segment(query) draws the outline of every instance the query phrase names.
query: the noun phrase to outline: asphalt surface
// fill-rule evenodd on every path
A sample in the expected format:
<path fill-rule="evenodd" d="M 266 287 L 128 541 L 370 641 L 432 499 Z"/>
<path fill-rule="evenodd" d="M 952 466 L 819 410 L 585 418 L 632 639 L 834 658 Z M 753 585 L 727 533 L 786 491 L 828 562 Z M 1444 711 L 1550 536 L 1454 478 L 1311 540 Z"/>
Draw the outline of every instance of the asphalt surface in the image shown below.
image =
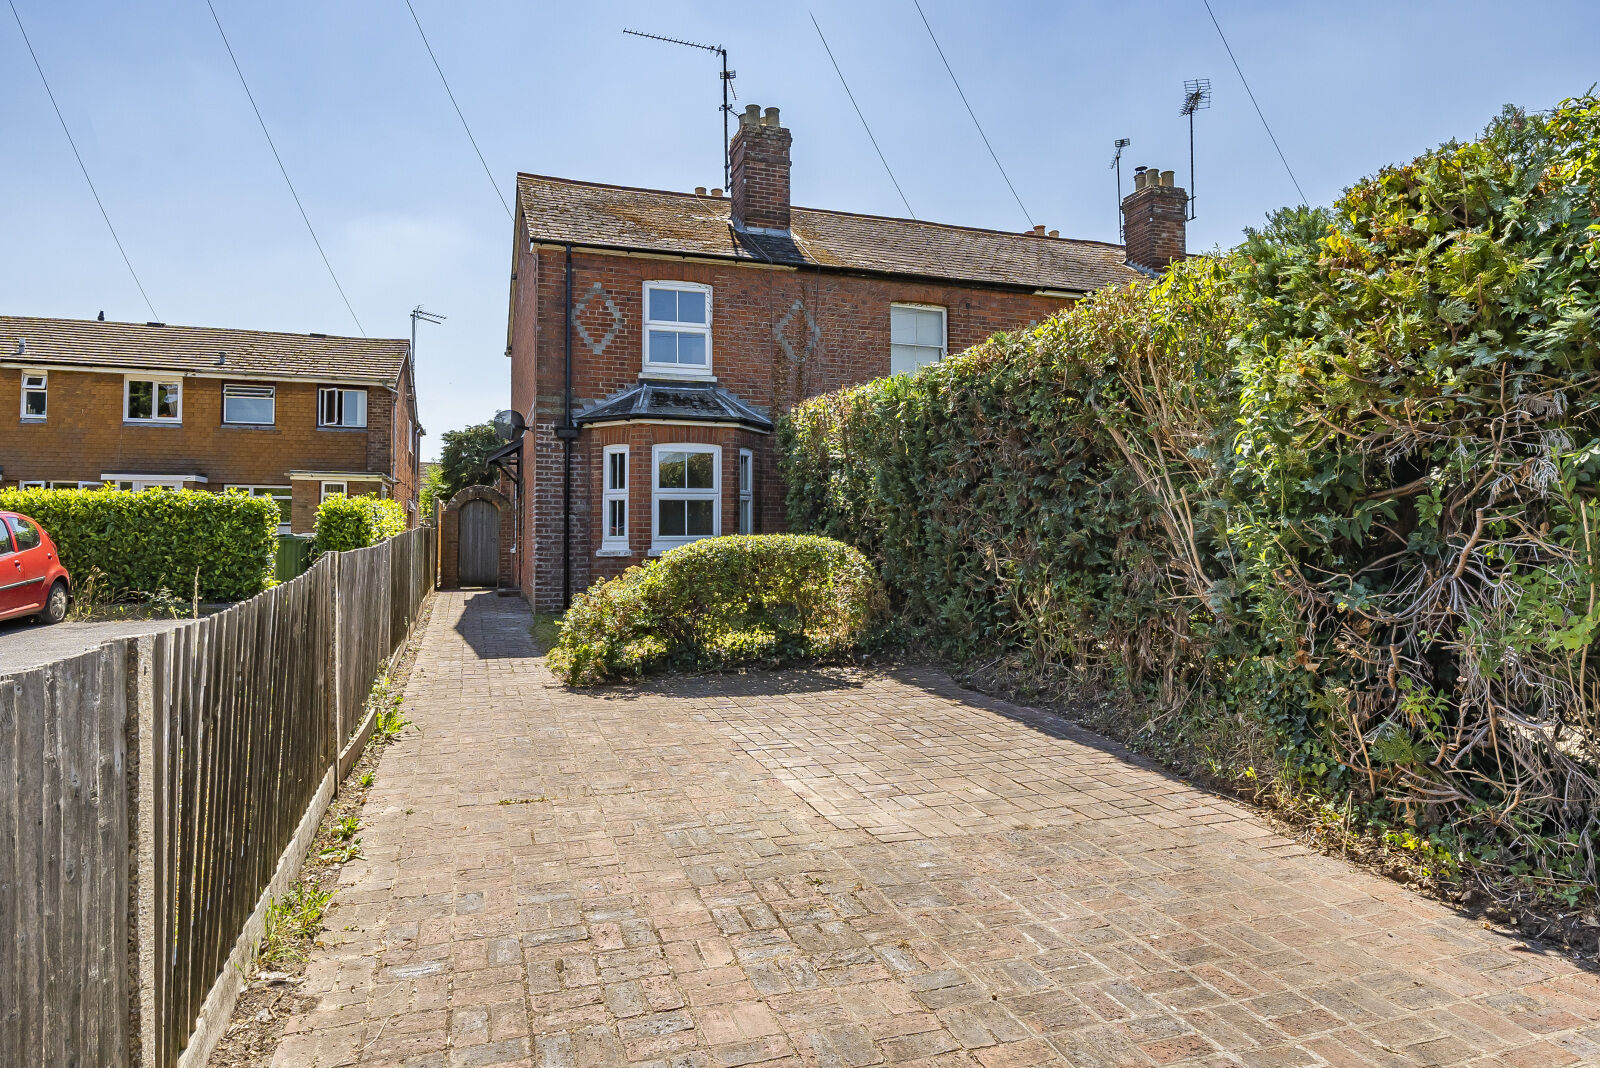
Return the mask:
<path fill-rule="evenodd" d="M 109 621 L 105 622 L 64 622 L 51 626 L 43 625 L 30 617 L 0 622 L 0 675 L 21 671 L 84 652 L 115 638 L 157 633 L 175 627 L 185 621 L 170 619 Z"/>

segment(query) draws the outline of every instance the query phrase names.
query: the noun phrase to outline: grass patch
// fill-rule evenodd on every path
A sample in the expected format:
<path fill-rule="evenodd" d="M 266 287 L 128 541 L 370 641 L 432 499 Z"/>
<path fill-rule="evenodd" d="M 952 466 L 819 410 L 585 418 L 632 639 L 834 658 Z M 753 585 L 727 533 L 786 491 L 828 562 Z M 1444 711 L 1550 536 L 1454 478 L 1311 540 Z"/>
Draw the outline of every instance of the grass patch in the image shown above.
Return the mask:
<path fill-rule="evenodd" d="M 262 964 L 278 967 L 306 962 L 310 950 L 324 926 L 323 919 L 334 892 L 332 888 L 324 889 L 312 879 L 298 883 L 288 893 L 270 903 L 265 920 L 265 933 L 259 958 Z"/>
<path fill-rule="evenodd" d="M 555 646 L 560 636 L 562 616 L 560 613 L 536 613 L 530 632 L 534 645 L 535 656 L 543 656 Z"/>

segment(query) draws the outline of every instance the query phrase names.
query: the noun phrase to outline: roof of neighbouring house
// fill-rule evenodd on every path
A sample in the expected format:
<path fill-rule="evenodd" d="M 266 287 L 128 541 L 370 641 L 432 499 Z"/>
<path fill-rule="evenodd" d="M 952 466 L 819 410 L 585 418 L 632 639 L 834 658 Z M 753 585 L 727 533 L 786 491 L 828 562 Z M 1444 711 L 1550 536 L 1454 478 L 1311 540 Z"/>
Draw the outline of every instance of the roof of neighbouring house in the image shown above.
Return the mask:
<path fill-rule="evenodd" d="M 722 258 L 744 262 L 850 270 L 1022 288 L 1084 292 L 1140 278 L 1126 263 L 1123 245 L 990 230 L 904 219 L 798 207 L 791 208 L 791 228 L 788 234 L 735 230 L 730 198 L 606 185 L 523 173 L 518 176 L 519 204 L 532 241 Z"/>
<path fill-rule="evenodd" d="M 107 321 L 0 316 L 0 365 L 47 368 L 61 366 L 178 372 L 209 377 L 241 377 L 370 383 L 393 387 L 404 368 L 410 344 L 406 339 L 378 339 Z"/>
<path fill-rule="evenodd" d="M 591 405 L 576 416 L 573 421 L 579 426 L 603 422 L 636 420 L 643 421 L 678 420 L 741 425 L 764 432 L 771 432 L 773 424 L 767 416 L 726 389 L 711 383 L 642 380 L 618 393 Z"/>

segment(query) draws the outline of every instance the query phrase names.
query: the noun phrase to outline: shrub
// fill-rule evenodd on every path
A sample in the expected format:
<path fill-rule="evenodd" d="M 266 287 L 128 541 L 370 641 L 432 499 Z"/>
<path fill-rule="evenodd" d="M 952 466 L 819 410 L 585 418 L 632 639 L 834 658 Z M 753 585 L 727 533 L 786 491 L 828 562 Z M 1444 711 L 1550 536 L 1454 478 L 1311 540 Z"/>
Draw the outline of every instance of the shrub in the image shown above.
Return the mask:
<path fill-rule="evenodd" d="M 98 571 L 95 582 L 111 601 L 166 593 L 186 601 L 192 596 L 198 574 L 199 597 L 212 602 L 249 598 L 268 586 L 274 563 L 279 512 L 273 500 L 240 494 L 152 489 L 136 493 L 109 489 L 89 490 L 8 489 L 0 492 L 0 508 L 20 512 L 38 520 L 59 548 L 62 561 L 77 582 Z"/>
<path fill-rule="evenodd" d="M 347 551 L 367 547 L 404 532 L 406 527 L 404 510 L 397 501 L 370 496 L 348 497 L 332 496 L 321 504 L 315 516 L 312 551 L 315 556 L 330 551 Z"/>
<path fill-rule="evenodd" d="M 548 663 L 570 685 L 585 685 L 662 669 L 703 670 L 752 663 L 776 664 L 823 660 L 848 654 L 869 639 L 881 617 L 882 594 L 874 569 L 859 551 L 829 538 L 791 535 L 754 535 L 704 539 L 664 553 L 659 559 L 631 568 L 618 578 L 596 584 L 573 599 Z"/>
<path fill-rule="evenodd" d="M 1287 209 L 1233 251 L 1180 264 L 1158 282 L 1096 294 L 1034 329 L 998 338 L 938 365 L 804 402 L 779 427 L 791 527 L 850 540 L 879 565 L 898 618 L 957 663 L 996 665 L 1022 684 L 1099 688 L 1120 696 L 1154 745 L 1189 744 L 1198 756 L 1246 774 L 1274 773 L 1281 789 L 1326 800 L 1379 826 L 1402 824 L 1461 859 L 1592 901 L 1600 830 L 1600 719 L 1587 662 L 1600 634 L 1600 190 L 1600 100 L 1584 97 L 1537 116 L 1508 110 L 1476 143 L 1446 145 L 1356 185 L 1329 210 Z M 1272 766 L 1255 762 L 1266 742 Z"/>

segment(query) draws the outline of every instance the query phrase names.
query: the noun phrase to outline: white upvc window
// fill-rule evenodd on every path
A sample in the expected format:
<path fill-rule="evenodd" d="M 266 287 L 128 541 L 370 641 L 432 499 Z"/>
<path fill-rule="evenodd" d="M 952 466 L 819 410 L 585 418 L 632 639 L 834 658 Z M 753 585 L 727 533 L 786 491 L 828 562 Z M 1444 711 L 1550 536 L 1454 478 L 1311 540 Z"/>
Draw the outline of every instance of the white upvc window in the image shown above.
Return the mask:
<path fill-rule="evenodd" d="M 652 460 L 652 553 L 657 552 L 720 533 L 720 449 L 716 446 L 696 444 L 654 445 Z"/>
<path fill-rule="evenodd" d="M 254 496 L 271 498 L 279 509 L 279 533 L 289 533 L 292 516 L 292 486 L 274 486 L 230 484 L 224 488 Z"/>
<path fill-rule="evenodd" d="M 19 481 L 19 488 L 24 490 L 31 489 L 45 489 L 47 484 L 43 481 L 36 481 Z"/>
<path fill-rule="evenodd" d="M 738 455 L 738 534 L 754 534 L 753 511 L 753 454 L 751 450 L 741 448 Z"/>
<path fill-rule="evenodd" d="M 261 385 L 237 383 L 225 383 L 222 387 L 222 422 L 226 424 L 265 426 L 275 424 L 275 387 L 271 385 Z"/>
<path fill-rule="evenodd" d="M 41 371 L 37 372 L 23 371 L 22 376 L 21 417 L 22 421 L 44 421 L 47 416 L 47 372 Z"/>
<path fill-rule="evenodd" d="M 182 424 L 182 381 L 148 377 L 128 376 L 125 380 L 125 399 L 124 416 L 125 422 L 140 424 Z"/>
<path fill-rule="evenodd" d="M 891 304 L 891 374 L 905 373 L 943 359 L 946 353 L 946 309 L 931 305 Z"/>
<path fill-rule="evenodd" d="M 606 446 L 602 453 L 602 530 L 601 551 L 627 553 L 629 546 L 629 504 L 628 500 L 629 478 L 629 448 L 625 445 Z"/>
<path fill-rule="evenodd" d="M 650 281 L 644 283 L 644 307 L 645 311 L 643 367 L 646 372 L 675 375 L 710 376 L 712 363 L 711 322 L 711 286 L 693 283 L 672 281 Z"/>
<path fill-rule="evenodd" d="M 339 496 L 347 496 L 348 484 L 342 481 L 323 481 L 320 485 L 320 494 L 319 503 L 325 502 L 332 497 Z"/>
<path fill-rule="evenodd" d="M 153 479 L 121 480 L 109 481 L 103 484 L 108 487 L 131 492 L 141 492 L 152 489 L 175 492 L 183 489 L 183 478 L 176 479 Z"/>
<path fill-rule="evenodd" d="M 349 389 L 338 387 L 320 387 L 318 394 L 318 427 L 349 428 L 363 428 L 367 426 L 367 391 L 363 389 Z"/>

